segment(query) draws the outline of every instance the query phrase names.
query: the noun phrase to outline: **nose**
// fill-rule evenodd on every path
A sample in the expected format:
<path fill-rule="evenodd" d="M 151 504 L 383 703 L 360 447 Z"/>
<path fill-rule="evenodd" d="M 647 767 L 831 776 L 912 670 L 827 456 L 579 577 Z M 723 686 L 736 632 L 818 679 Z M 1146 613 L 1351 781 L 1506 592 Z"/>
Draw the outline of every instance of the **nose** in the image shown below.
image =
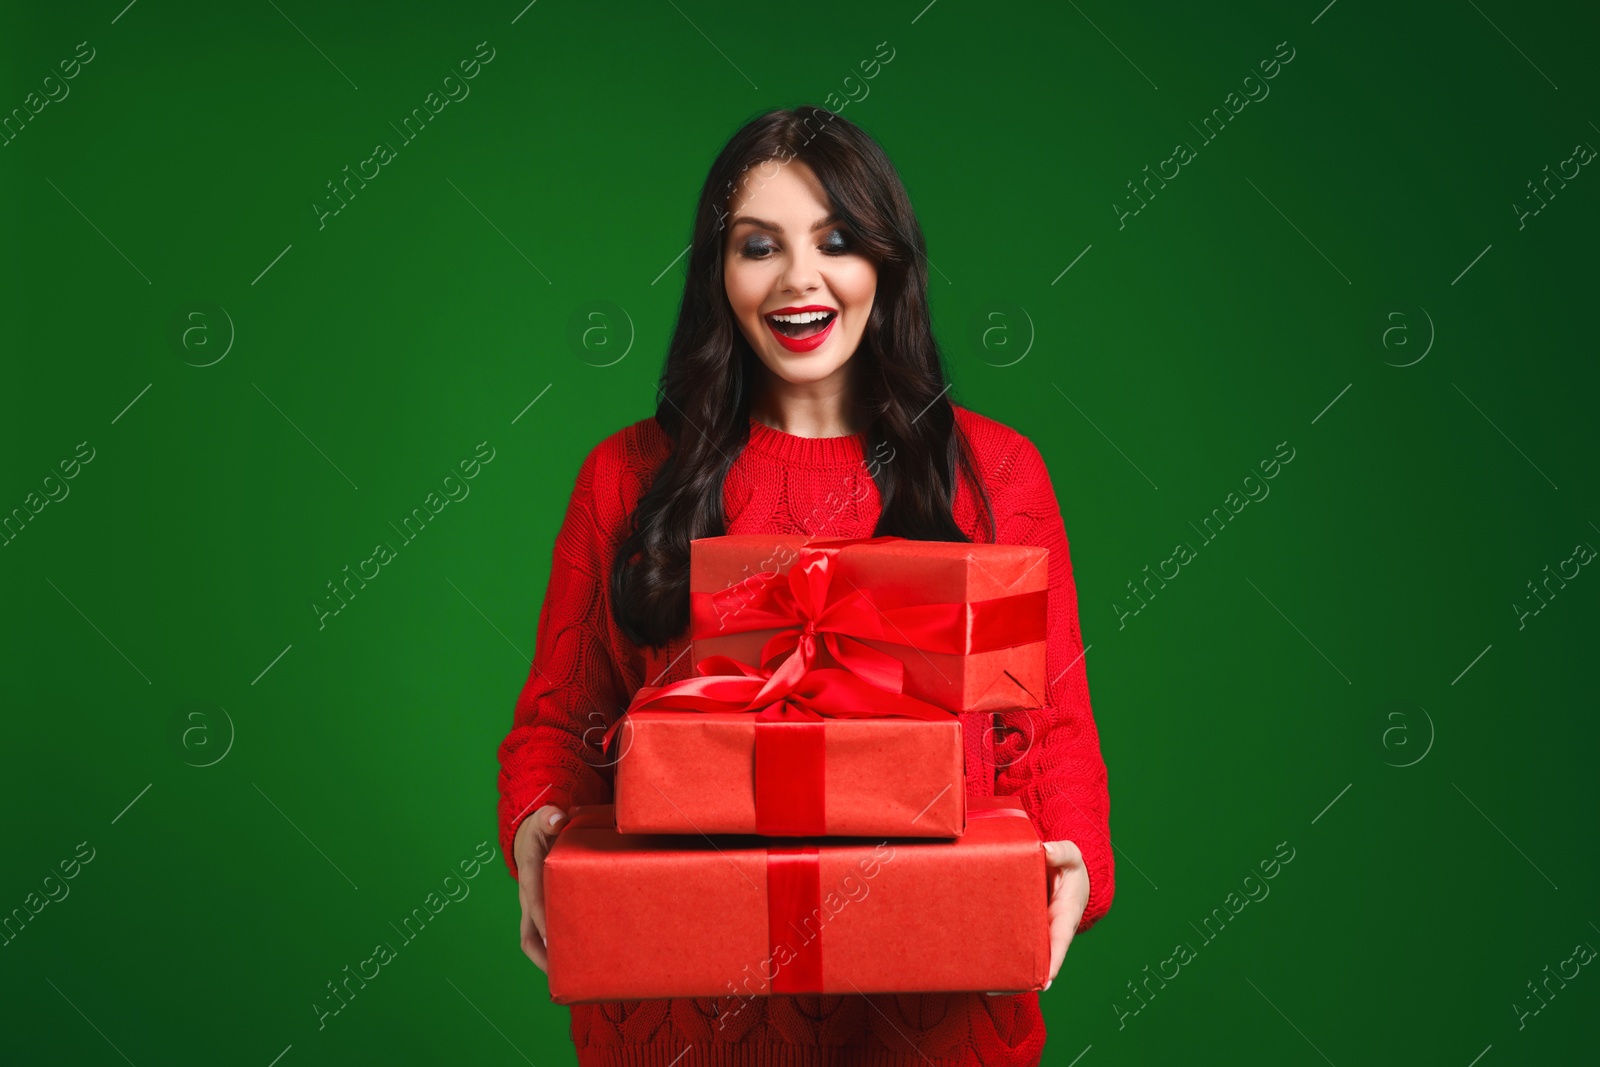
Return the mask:
<path fill-rule="evenodd" d="M 819 287 L 821 279 L 819 265 L 820 254 L 808 247 L 801 247 L 787 257 L 783 272 L 779 279 L 779 286 L 784 291 L 799 294 L 809 293 Z"/>

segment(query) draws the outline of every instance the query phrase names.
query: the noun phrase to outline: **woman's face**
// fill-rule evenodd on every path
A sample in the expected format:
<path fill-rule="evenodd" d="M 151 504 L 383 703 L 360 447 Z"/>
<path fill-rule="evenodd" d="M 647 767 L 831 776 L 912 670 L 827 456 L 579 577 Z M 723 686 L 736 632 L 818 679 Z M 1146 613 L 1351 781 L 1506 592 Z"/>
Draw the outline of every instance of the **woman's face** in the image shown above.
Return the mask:
<path fill-rule="evenodd" d="M 877 272 L 873 261 L 855 250 L 854 236 L 832 217 L 832 208 L 813 170 L 797 159 L 781 165 L 776 160 L 748 169 L 730 204 L 724 271 L 728 300 L 750 345 L 765 366 L 782 380 L 796 385 L 822 382 L 841 372 L 861 341 L 875 295 Z"/>

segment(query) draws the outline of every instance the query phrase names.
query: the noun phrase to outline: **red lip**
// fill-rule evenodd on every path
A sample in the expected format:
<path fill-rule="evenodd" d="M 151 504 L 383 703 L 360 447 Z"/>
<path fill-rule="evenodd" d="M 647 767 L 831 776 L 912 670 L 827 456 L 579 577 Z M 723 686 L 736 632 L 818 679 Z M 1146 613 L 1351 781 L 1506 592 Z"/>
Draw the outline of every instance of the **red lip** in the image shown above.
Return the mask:
<path fill-rule="evenodd" d="M 830 335 L 839 318 L 838 309 L 820 305 L 810 305 L 802 307 L 786 307 L 763 314 L 763 319 L 772 335 L 783 347 L 792 352 L 801 353 L 812 351 L 821 345 Z M 834 312 L 833 317 L 824 329 L 813 335 L 802 338 L 791 338 L 778 331 L 767 316 L 777 314 L 793 314 L 810 311 Z"/>

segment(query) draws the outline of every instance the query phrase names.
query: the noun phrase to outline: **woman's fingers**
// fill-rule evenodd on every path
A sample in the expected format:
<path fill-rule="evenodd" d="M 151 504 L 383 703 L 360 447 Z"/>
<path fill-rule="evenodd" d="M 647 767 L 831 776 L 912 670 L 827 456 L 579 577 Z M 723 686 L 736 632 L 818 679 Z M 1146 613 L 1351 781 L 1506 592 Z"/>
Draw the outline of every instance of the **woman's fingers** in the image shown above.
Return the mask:
<path fill-rule="evenodd" d="M 558 808 L 546 805 L 531 816 L 518 828 L 514 844 L 519 880 L 519 896 L 522 907 L 520 938 L 523 950 L 541 970 L 548 970 L 545 905 L 543 887 L 543 860 L 549 849 L 549 842 L 564 825 L 565 813 Z"/>
<path fill-rule="evenodd" d="M 532 868 L 532 917 L 541 940 L 545 939 L 545 912 L 543 886 L 543 859 L 548 853 L 551 841 L 565 824 L 565 814 L 558 807 L 546 806 L 532 816 L 537 828 L 535 832 L 538 848 L 538 856 L 529 864 Z"/>
<path fill-rule="evenodd" d="M 531 915 L 524 909 L 521 926 L 521 945 L 524 952 L 536 966 L 548 973 L 548 960 L 547 949 L 542 936 L 534 926 Z"/>
<path fill-rule="evenodd" d="M 1043 989 L 1047 989 L 1059 972 L 1087 902 L 1089 887 L 1087 873 L 1080 850 L 1070 841 L 1045 842 L 1045 847 L 1049 885 L 1050 961 L 1047 981 Z"/>
<path fill-rule="evenodd" d="M 543 970 L 547 970 L 547 955 L 544 934 L 542 883 L 542 845 L 524 853 L 519 861 L 519 896 L 522 907 L 520 936 L 523 950 L 535 964 Z"/>
<path fill-rule="evenodd" d="M 1050 841 L 1044 843 L 1047 860 L 1047 865 L 1053 868 L 1057 867 L 1082 866 L 1083 860 L 1081 852 L 1073 842 L 1067 841 Z"/>
<path fill-rule="evenodd" d="M 1061 882 L 1065 880 L 1065 873 L 1058 870 L 1054 872 L 1055 882 L 1052 888 L 1052 899 L 1049 906 L 1050 926 L 1050 962 L 1046 989 L 1059 972 L 1075 932 L 1078 917 L 1072 913 L 1072 907 L 1060 890 Z"/>

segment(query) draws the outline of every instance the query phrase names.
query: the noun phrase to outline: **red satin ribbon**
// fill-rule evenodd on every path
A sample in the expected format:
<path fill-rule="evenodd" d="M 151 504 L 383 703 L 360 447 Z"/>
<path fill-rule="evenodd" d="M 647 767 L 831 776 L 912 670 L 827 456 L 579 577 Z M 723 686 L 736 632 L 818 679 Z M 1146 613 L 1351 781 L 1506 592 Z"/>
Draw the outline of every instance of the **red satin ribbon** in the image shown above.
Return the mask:
<path fill-rule="evenodd" d="M 770 992 L 774 994 L 821 993 L 823 983 L 822 920 L 819 852 L 816 846 L 767 848 L 767 904 L 769 928 L 769 956 L 776 968 L 770 983 Z M 784 944 L 791 950 L 786 953 L 779 952 Z"/>
<path fill-rule="evenodd" d="M 697 675 L 662 686 L 640 688 L 624 713 L 608 728 L 601 745 L 604 751 L 628 714 L 642 710 L 663 710 L 694 713 L 720 712 L 755 713 L 756 721 L 799 722 L 838 718 L 904 717 L 930 721 L 946 721 L 953 712 L 899 691 L 882 689 L 844 669 L 820 667 L 806 672 L 760 670 L 726 656 L 710 656 L 696 664 Z"/>
<path fill-rule="evenodd" d="M 767 836 L 825 835 L 827 831 L 825 729 L 821 721 L 790 722 L 765 720 L 758 714 L 754 732 L 755 833 Z"/>

